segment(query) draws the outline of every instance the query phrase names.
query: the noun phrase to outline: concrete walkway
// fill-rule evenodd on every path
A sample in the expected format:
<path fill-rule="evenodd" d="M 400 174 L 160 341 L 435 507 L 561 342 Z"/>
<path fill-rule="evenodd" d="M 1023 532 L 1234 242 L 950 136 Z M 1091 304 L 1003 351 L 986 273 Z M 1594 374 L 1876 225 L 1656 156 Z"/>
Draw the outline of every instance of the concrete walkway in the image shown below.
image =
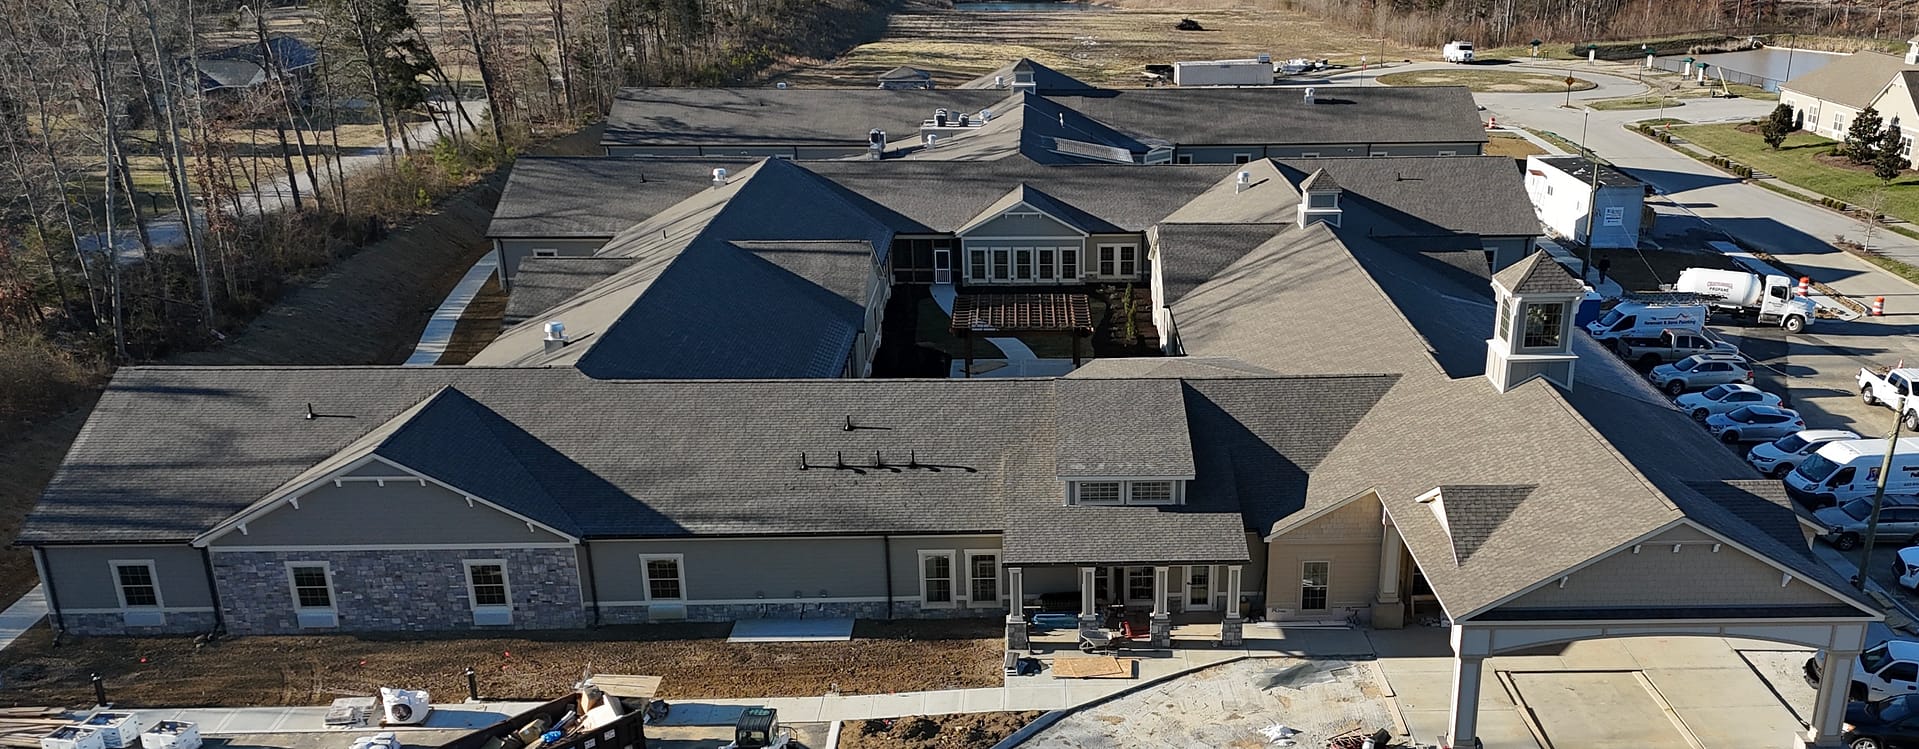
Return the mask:
<path fill-rule="evenodd" d="M 300 706 L 293 707 L 154 709 L 137 711 L 148 725 L 160 720 L 188 721 L 197 723 L 202 735 L 316 732 L 368 732 L 370 727 L 341 728 L 327 727 L 323 721 L 329 706 Z M 485 727 L 545 703 L 539 702 L 504 701 L 468 703 L 435 703 L 431 714 L 425 724 L 405 728 L 387 727 L 378 730 L 473 729 Z"/>
<path fill-rule="evenodd" d="M 0 613 L 0 650 L 5 649 L 29 629 L 38 624 L 48 613 L 48 605 L 43 585 L 36 585 Z"/>
<path fill-rule="evenodd" d="M 430 366 L 436 364 L 444 352 L 452 334 L 467 307 L 498 268 L 497 256 L 490 251 L 474 264 L 431 316 L 414 351 L 404 363 L 405 366 Z"/>
<path fill-rule="evenodd" d="M 1040 360 L 1027 344 L 1017 338 L 1009 337 L 990 337 L 982 339 L 1004 352 L 1003 364 L 990 370 L 1000 374 L 985 376 L 1055 376 L 1064 372 L 1055 372 L 1057 367 L 1039 364 Z M 951 317 L 957 296 L 956 285 L 949 284 L 936 284 L 931 287 L 932 299 Z M 950 376 L 955 378 L 964 376 L 965 362 L 955 361 Z M 975 358 L 976 370 L 981 362 L 996 360 Z M 1064 371 L 1070 371 L 1072 367 L 1069 362 Z M 974 376 L 983 376 L 977 371 Z"/>

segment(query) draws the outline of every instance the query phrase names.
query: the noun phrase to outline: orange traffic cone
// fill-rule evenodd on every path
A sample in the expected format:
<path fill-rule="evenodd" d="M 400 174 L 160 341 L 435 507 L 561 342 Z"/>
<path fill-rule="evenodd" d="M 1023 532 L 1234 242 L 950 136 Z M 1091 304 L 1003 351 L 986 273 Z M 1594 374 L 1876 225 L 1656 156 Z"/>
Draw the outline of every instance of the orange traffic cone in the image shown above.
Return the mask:
<path fill-rule="evenodd" d="M 1885 297 L 1875 297 L 1871 307 L 1871 316 L 1884 316 L 1884 311 Z"/>
<path fill-rule="evenodd" d="M 1810 281 L 1809 277 L 1802 276 L 1799 281 L 1796 291 L 1797 295 L 1802 296 L 1809 296 L 1810 290 Z"/>

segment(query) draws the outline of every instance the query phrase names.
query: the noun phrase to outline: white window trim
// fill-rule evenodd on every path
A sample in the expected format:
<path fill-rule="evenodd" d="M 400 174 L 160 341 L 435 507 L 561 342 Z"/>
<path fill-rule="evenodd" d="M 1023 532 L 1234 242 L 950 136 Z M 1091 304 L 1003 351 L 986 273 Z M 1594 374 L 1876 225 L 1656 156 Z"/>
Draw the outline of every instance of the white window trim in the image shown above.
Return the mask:
<path fill-rule="evenodd" d="M 643 600 L 673 603 L 684 603 L 691 600 L 687 586 L 684 554 L 675 553 L 665 554 L 643 554 L 639 555 L 641 578 L 643 584 L 642 593 Z M 680 593 L 679 598 L 654 598 L 651 585 L 653 581 L 648 562 L 658 560 L 669 560 L 674 562 L 676 575 Z"/>
<path fill-rule="evenodd" d="M 1078 480 L 1069 482 L 1069 504 L 1088 506 L 1119 506 L 1125 504 L 1126 494 L 1125 482 L 1115 479 L 1110 480 Z M 1080 495 L 1081 486 L 1089 483 L 1100 484 L 1117 484 L 1119 490 L 1114 501 L 1087 502 Z"/>
<path fill-rule="evenodd" d="M 918 580 L 921 609 L 946 609 L 957 608 L 963 598 L 960 586 L 960 571 L 959 564 L 963 557 L 959 551 L 950 549 L 920 549 L 917 554 L 916 576 Z M 926 559 L 936 556 L 945 556 L 948 560 L 949 601 L 944 602 L 933 602 L 928 599 L 927 588 Z"/>
<path fill-rule="evenodd" d="M 1129 603 L 1147 601 L 1152 601 L 1154 597 L 1154 586 L 1157 581 L 1156 569 L 1151 566 L 1121 566 L 1120 583 L 1122 600 Z M 1148 583 L 1147 592 L 1144 597 L 1134 597 L 1132 585 L 1134 573 L 1143 569 Z"/>
<path fill-rule="evenodd" d="M 1320 153 L 1316 151 L 1311 152 L 1301 152 L 1299 155 L 1300 158 L 1320 158 Z"/>
<path fill-rule="evenodd" d="M 996 607 L 1004 602 L 1008 592 L 1004 583 L 1004 564 L 1001 549 L 965 549 L 963 553 L 965 564 L 964 576 L 965 586 L 963 598 L 973 607 Z M 992 556 L 995 564 L 993 577 L 995 594 L 991 600 L 983 601 L 972 598 L 972 584 L 975 580 L 973 564 L 975 557 Z"/>
<path fill-rule="evenodd" d="M 1139 244 L 1135 242 L 1102 242 L 1095 244 L 1090 272 L 1085 268 L 1081 268 L 1083 276 L 1098 278 L 1113 278 L 1140 276 L 1140 263 Z M 1103 254 L 1107 248 L 1113 248 L 1114 273 L 1110 274 L 1102 272 L 1100 267 L 1103 262 Z M 1124 273 L 1121 269 L 1130 255 L 1135 271 L 1130 274 Z"/>
<path fill-rule="evenodd" d="M 505 559 L 465 559 L 463 565 L 470 609 L 476 612 L 485 611 L 506 611 L 510 617 L 513 598 L 509 567 Z M 503 590 L 507 603 L 482 605 L 478 603 L 476 588 L 473 577 L 473 568 L 480 566 L 497 566 L 500 570 Z"/>
<path fill-rule="evenodd" d="M 1309 560 L 1301 560 L 1300 567 L 1300 581 L 1298 603 L 1301 611 L 1330 611 L 1332 607 L 1331 590 L 1331 573 L 1333 566 L 1330 560 Z M 1322 587 L 1326 590 L 1326 600 L 1321 608 L 1307 609 L 1305 605 L 1306 573 L 1307 565 L 1320 564 L 1325 565 L 1326 573 L 1325 582 Z"/>
<path fill-rule="evenodd" d="M 124 611 L 161 611 L 165 609 L 164 597 L 162 593 L 155 560 L 149 559 L 132 559 L 130 560 L 109 560 L 109 571 L 120 609 Z M 125 595 L 125 588 L 118 573 L 121 567 L 134 567 L 141 566 L 147 568 L 154 592 L 155 603 L 151 605 L 128 605 Z"/>
<path fill-rule="evenodd" d="M 1187 479 L 1177 478 L 1145 478 L 1132 480 L 1116 478 L 1086 478 L 1068 480 L 1066 504 L 1085 506 L 1174 506 L 1183 505 Z M 1133 489 L 1135 483 L 1170 483 L 1172 487 L 1170 501 L 1137 502 L 1133 496 Z M 1119 495 L 1116 501 L 1089 502 L 1083 501 L 1080 493 L 1081 485 L 1090 483 L 1097 484 L 1119 483 Z"/>
<path fill-rule="evenodd" d="M 1155 480 L 1151 481 L 1133 481 L 1125 482 L 1123 490 L 1123 504 L 1143 506 L 1173 506 L 1181 504 L 1183 492 L 1181 488 L 1184 482 L 1173 480 Z M 1136 499 L 1134 495 L 1135 486 L 1142 483 L 1169 484 L 1170 490 L 1167 499 L 1163 501 L 1141 501 Z"/>
<path fill-rule="evenodd" d="M 329 561 L 288 561 L 283 564 L 286 570 L 289 593 L 297 627 L 304 629 L 321 629 L 338 627 L 338 594 Z M 308 607 L 301 604 L 299 597 L 299 590 L 294 575 L 294 569 L 302 567 L 318 567 L 322 569 L 325 580 L 329 604 L 327 607 Z"/>

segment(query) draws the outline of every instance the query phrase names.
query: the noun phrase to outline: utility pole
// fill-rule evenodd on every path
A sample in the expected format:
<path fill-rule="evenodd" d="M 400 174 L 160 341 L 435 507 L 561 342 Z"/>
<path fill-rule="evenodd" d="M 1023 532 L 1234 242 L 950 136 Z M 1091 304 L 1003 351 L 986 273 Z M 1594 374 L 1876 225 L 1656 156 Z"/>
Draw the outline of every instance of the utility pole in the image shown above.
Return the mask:
<path fill-rule="evenodd" d="M 1586 146 L 1585 142 L 1591 109 L 1587 108 L 1583 114 L 1581 137 L 1579 148 L 1589 161 L 1589 168 L 1592 174 L 1588 201 L 1587 231 L 1581 259 L 1581 281 L 1585 282 L 1592 257 L 1592 243 L 1594 238 L 1597 190 L 1599 185 L 1599 166 L 1595 152 Z"/>
<path fill-rule="evenodd" d="M 1896 448 L 1904 418 L 1905 397 L 1901 396 L 1893 407 L 1894 423 L 1878 473 L 1876 486 L 1860 559 L 1858 573 L 1854 579 L 1854 586 L 1863 590 L 1869 573 L 1887 481 L 1892 468 Z"/>

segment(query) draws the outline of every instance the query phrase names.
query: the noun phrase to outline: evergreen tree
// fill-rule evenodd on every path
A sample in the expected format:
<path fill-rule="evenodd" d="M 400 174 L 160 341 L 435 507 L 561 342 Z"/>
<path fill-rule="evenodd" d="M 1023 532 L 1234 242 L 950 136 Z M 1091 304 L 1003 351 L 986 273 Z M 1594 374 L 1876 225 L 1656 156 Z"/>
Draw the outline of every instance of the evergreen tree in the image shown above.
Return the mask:
<path fill-rule="evenodd" d="M 1876 153 L 1872 161 L 1875 176 L 1888 184 L 1910 166 L 1910 161 L 1903 155 L 1906 149 L 1904 132 L 1895 121 L 1881 132 L 1875 145 Z"/>
<path fill-rule="evenodd" d="M 1843 154 L 1854 164 L 1862 165 L 1874 162 L 1878 155 L 1878 146 L 1884 127 L 1883 119 L 1875 109 L 1869 106 L 1858 114 L 1849 128 L 1844 141 Z"/>
<path fill-rule="evenodd" d="M 1789 104 L 1781 103 L 1775 107 L 1768 117 L 1760 122 L 1759 131 L 1764 142 L 1773 150 L 1778 150 L 1793 129 L 1794 110 Z"/>

